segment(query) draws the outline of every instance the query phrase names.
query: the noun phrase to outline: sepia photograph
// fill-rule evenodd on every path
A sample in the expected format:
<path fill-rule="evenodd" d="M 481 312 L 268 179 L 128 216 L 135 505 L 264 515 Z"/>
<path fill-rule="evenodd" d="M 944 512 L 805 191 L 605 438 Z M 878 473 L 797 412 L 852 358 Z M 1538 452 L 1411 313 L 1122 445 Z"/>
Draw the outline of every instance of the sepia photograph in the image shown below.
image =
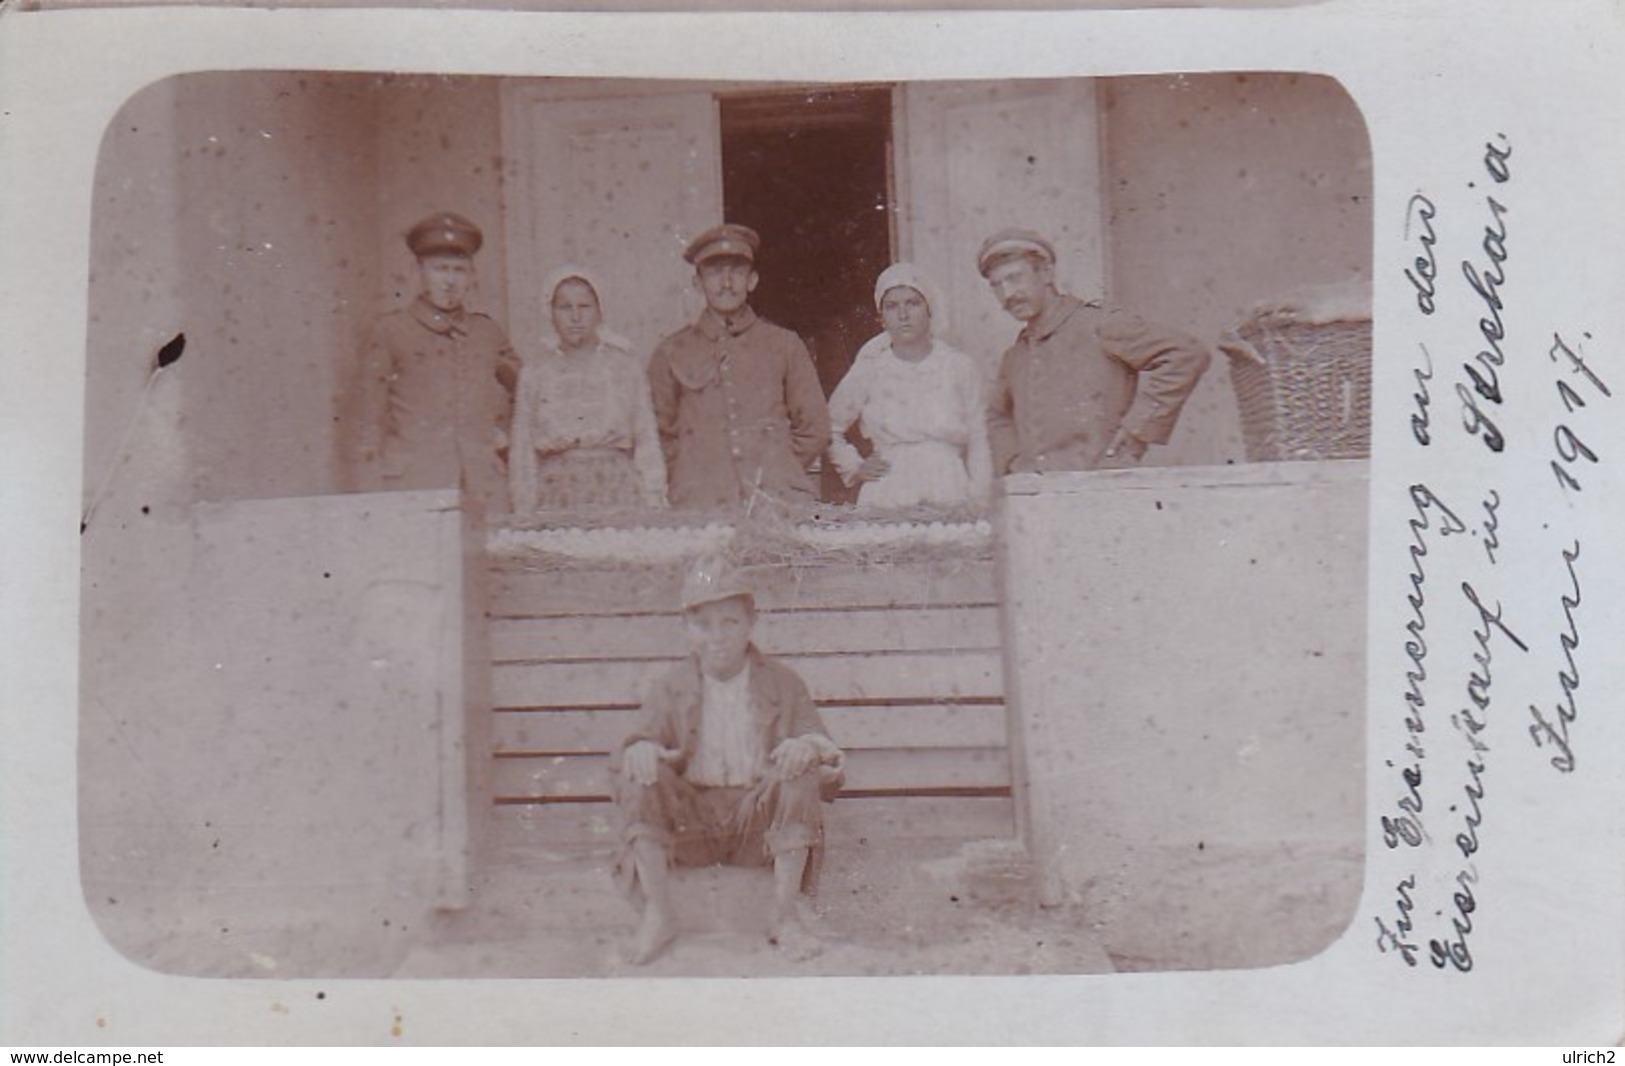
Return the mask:
<path fill-rule="evenodd" d="M 0 390 L 0 730 L 0 1044 L 158 1051 L 187 1045 L 914 1044 L 1608 1044 L 1625 1024 L 1625 805 L 1621 673 L 1620 418 L 1619 216 L 1625 17 L 1605 0 L 1484 8 L 1467 0 L 1091 4 L 1090 10 L 671 10 L 660 0 L 621 10 L 33 2 L 0 15 L 0 317 L 7 388 Z"/>
<path fill-rule="evenodd" d="M 1361 890 L 1372 155 L 1361 113 L 1333 78 L 1277 72 L 966 82 L 759 84 L 245 71 L 180 75 L 145 88 L 121 108 L 99 147 L 93 208 L 86 435 L 79 849 L 85 898 L 102 933 L 131 961 L 168 973 L 226 977 L 1033 974 L 1258 967 L 1312 957 L 1347 928 Z"/>

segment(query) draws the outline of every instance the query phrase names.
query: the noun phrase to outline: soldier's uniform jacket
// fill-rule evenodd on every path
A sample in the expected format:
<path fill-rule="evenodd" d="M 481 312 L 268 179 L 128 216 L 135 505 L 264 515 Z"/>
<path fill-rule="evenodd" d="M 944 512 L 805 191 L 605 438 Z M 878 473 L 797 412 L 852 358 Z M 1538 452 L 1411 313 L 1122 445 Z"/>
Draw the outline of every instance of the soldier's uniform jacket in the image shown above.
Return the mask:
<path fill-rule="evenodd" d="M 519 362 L 502 328 L 486 315 L 465 311 L 449 315 L 420 298 L 406 308 L 380 318 L 365 354 L 358 399 L 360 487 L 376 491 L 464 486 L 490 513 L 507 512 L 506 476 L 499 451 L 505 447 Z"/>
<path fill-rule="evenodd" d="M 1003 356 L 987 417 L 995 473 L 1092 469 L 1108 463 L 1104 453 L 1121 427 L 1148 444 L 1166 444 L 1187 398 L 1211 359 L 1207 348 L 1195 339 L 1122 312 L 1109 312 L 1064 295 L 1050 302 L 1041 316 L 1028 324 Z"/>
<path fill-rule="evenodd" d="M 709 308 L 692 324 L 665 338 L 654 351 L 648 373 L 655 415 L 668 470 L 668 494 L 671 506 L 698 508 L 733 506 L 748 502 L 757 491 L 777 498 L 813 498 L 816 485 L 806 469 L 830 442 L 830 423 L 825 399 L 806 345 L 792 332 L 761 319 L 747 306 L 727 322 Z"/>

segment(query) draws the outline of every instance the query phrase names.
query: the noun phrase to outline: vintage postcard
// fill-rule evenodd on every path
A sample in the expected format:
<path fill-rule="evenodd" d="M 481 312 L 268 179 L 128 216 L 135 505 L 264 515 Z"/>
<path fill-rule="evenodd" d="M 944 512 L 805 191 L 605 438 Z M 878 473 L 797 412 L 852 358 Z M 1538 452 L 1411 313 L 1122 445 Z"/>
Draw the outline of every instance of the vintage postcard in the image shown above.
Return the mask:
<path fill-rule="evenodd" d="M 1610 1043 L 1625 1022 L 1619 627 L 1625 316 L 1619 309 L 1624 20 L 1614 5 L 1325 2 L 1050 10 L 707 11 L 40 5 L 0 16 L 5 519 L 4 1042 L 9 1044 L 1092 1043 Z"/>

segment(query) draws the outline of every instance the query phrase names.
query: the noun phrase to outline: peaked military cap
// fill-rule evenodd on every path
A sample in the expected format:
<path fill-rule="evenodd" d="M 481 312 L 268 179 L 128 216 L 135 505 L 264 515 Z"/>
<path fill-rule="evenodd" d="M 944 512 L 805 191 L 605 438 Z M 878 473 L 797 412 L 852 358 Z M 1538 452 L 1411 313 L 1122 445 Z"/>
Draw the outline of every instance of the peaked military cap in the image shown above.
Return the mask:
<path fill-rule="evenodd" d="M 995 233 L 984 241 L 977 255 L 978 270 L 984 277 L 996 262 L 1013 256 L 1024 255 L 1035 255 L 1052 264 L 1057 260 L 1054 246 L 1047 238 L 1035 231 L 1017 228 L 1006 228 Z"/>
<path fill-rule="evenodd" d="M 691 241 L 684 253 L 685 260 L 696 266 L 710 259 L 726 256 L 741 257 L 753 263 L 760 244 L 759 234 L 751 228 L 739 224 L 725 223 L 704 231 Z"/>
<path fill-rule="evenodd" d="M 415 256 L 422 257 L 435 254 L 473 256 L 483 244 L 483 235 L 479 227 L 459 214 L 447 211 L 437 213 L 420 221 L 409 230 L 406 236 L 406 243 Z"/>

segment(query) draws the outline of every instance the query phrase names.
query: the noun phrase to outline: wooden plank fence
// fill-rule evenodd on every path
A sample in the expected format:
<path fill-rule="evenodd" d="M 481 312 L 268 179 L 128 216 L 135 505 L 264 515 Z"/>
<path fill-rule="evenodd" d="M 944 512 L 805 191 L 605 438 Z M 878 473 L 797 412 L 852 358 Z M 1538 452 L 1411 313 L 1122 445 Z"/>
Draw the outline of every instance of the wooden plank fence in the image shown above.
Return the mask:
<path fill-rule="evenodd" d="M 847 563 L 777 569 L 757 575 L 758 646 L 781 658 L 806 680 L 834 738 L 848 753 L 848 779 L 840 802 L 870 801 L 890 825 L 1008 826 L 1010 780 L 997 597 L 991 561 L 962 559 L 868 567 Z M 491 625 L 495 801 L 507 833 L 528 832 L 556 842 L 603 838 L 610 823 L 608 757 L 635 725 L 646 686 L 685 654 L 675 575 L 656 570 L 562 570 L 493 569 L 491 576 Z M 900 822 L 896 810 L 914 812 Z"/>

